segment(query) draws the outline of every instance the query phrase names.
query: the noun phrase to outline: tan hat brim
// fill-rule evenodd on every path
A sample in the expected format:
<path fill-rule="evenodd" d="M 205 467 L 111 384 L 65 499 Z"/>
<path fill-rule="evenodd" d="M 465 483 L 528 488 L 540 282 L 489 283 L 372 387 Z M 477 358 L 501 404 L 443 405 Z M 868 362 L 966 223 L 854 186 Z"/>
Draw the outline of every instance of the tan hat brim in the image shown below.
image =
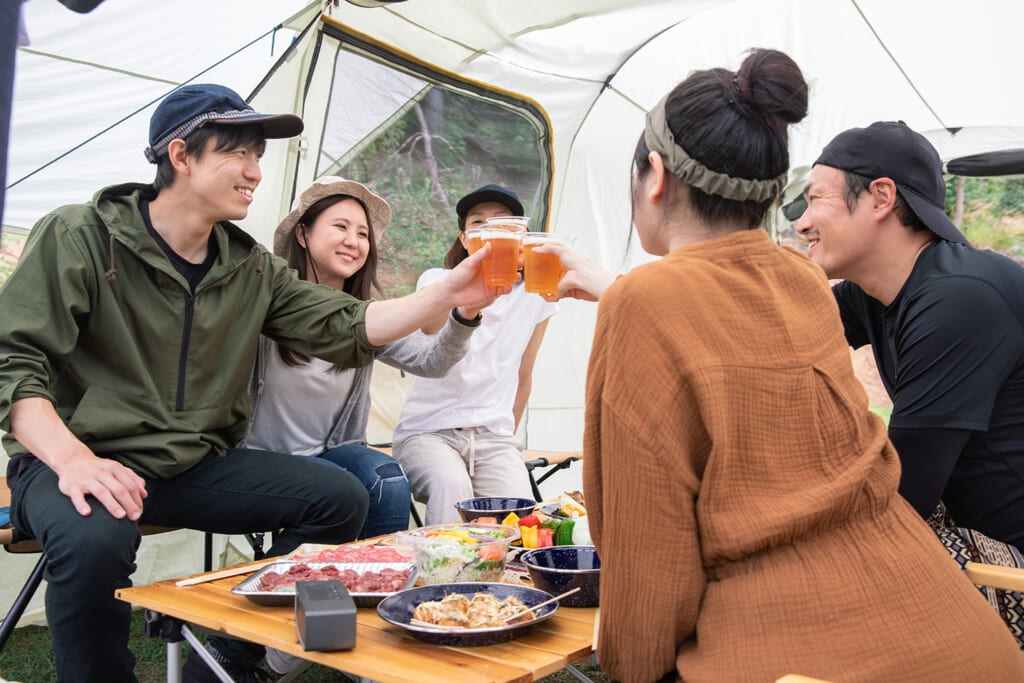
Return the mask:
<path fill-rule="evenodd" d="M 360 183 L 335 176 L 326 176 L 316 180 L 293 201 L 292 209 L 281 222 L 274 233 L 273 246 L 274 253 L 284 258 L 287 246 L 295 227 L 305 212 L 316 202 L 327 197 L 338 195 L 348 195 L 360 200 L 365 206 L 374 234 L 375 241 L 379 241 L 391 218 L 391 208 L 385 200 Z"/>

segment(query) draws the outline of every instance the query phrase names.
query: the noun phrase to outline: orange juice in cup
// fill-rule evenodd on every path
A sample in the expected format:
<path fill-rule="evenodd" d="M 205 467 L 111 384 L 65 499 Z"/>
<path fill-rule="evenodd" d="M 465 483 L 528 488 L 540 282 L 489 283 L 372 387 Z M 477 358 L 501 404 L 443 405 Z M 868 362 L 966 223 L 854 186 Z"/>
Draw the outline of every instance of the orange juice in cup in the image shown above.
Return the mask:
<path fill-rule="evenodd" d="M 515 283 L 519 259 L 520 239 L 520 234 L 509 230 L 485 228 L 481 235 L 484 244 L 490 243 L 491 251 L 484 260 L 482 266 L 485 283 L 492 286 L 509 286 Z"/>
<path fill-rule="evenodd" d="M 522 235 L 524 271 L 523 275 L 525 291 L 545 295 L 553 295 L 557 293 L 557 287 L 562 275 L 562 265 L 559 258 L 556 254 L 544 254 L 534 252 L 535 248 L 545 244 L 563 244 L 564 242 L 549 233 L 539 232 L 527 232 Z"/>

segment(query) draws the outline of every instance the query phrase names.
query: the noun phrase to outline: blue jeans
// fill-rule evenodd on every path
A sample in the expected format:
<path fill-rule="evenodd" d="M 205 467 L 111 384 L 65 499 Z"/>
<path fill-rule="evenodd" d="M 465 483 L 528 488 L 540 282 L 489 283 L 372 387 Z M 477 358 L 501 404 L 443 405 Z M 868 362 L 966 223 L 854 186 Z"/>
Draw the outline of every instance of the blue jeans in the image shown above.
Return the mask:
<path fill-rule="evenodd" d="M 317 460 L 332 464 L 349 472 L 359 479 L 369 494 L 369 506 L 365 523 L 359 535 L 360 539 L 373 537 L 407 529 L 410 515 L 410 484 L 398 462 L 386 454 L 361 444 L 346 444 L 324 452 L 316 456 Z"/>
<path fill-rule="evenodd" d="M 41 461 L 35 461 L 19 478 L 12 493 L 12 519 L 16 527 L 38 539 L 48 557 L 45 605 L 58 677 L 62 681 L 108 683 L 134 681 L 134 658 L 127 646 L 130 623 L 130 605 L 114 598 L 115 590 L 130 586 L 140 535 L 136 521 L 114 519 L 95 498 L 87 497 L 93 511 L 87 517 L 79 514 L 58 487 L 57 475 Z M 282 530 L 267 553 L 272 556 L 288 553 L 303 542 L 338 543 L 354 540 L 363 524 L 367 507 L 367 493 L 355 476 L 310 460 L 264 451 L 229 449 L 224 457 L 211 454 L 190 469 L 168 480 L 146 479 L 147 495 L 139 522 L 163 526 L 182 527 L 225 534 Z M 249 662 L 258 662 L 263 652 L 262 646 L 219 638 L 225 643 L 217 647 Z"/>

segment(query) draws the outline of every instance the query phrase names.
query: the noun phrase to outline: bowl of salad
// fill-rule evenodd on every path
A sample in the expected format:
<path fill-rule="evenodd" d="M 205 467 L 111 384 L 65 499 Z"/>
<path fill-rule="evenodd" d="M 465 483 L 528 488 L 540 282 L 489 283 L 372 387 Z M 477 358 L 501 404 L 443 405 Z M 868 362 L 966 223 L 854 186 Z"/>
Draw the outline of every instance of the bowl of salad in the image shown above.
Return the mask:
<path fill-rule="evenodd" d="M 494 524 L 467 523 L 457 524 L 453 523 L 428 526 L 397 533 L 395 537 L 395 547 L 399 552 L 415 559 L 418 575 L 425 585 L 462 582 L 500 582 L 505 569 L 506 556 L 511 543 L 521 537 L 518 528 Z"/>

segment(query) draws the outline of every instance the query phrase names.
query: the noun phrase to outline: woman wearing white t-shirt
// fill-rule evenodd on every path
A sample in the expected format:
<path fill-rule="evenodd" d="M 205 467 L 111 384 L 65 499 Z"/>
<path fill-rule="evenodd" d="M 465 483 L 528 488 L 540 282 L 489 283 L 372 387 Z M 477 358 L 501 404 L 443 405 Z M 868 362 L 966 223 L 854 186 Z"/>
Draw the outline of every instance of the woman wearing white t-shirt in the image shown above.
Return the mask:
<path fill-rule="evenodd" d="M 524 290 L 522 283 L 517 283 L 509 294 L 501 297 L 474 320 L 462 321 L 480 325 L 471 338 L 466 355 L 442 378 L 415 378 L 393 437 L 395 457 L 404 467 L 416 499 L 426 503 L 426 525 L 459 520 L 453 503 L 476 496 L 502 496 L 534 498 L 522 455 L 522 446 L 514 435 L 530 395 L 532 370 L 550 316 L 557 312 L 557 305 Z M 467 256 L 465 229 L 482 224 L 487 218 L 524 214 L 516 194 L 498 185 L 487 185 L 461 198 L 457 205 L 459 233 L 445 259 L 445 269 L 429 269 L 419 278 L 418 289 L 440 280 Z"/>

